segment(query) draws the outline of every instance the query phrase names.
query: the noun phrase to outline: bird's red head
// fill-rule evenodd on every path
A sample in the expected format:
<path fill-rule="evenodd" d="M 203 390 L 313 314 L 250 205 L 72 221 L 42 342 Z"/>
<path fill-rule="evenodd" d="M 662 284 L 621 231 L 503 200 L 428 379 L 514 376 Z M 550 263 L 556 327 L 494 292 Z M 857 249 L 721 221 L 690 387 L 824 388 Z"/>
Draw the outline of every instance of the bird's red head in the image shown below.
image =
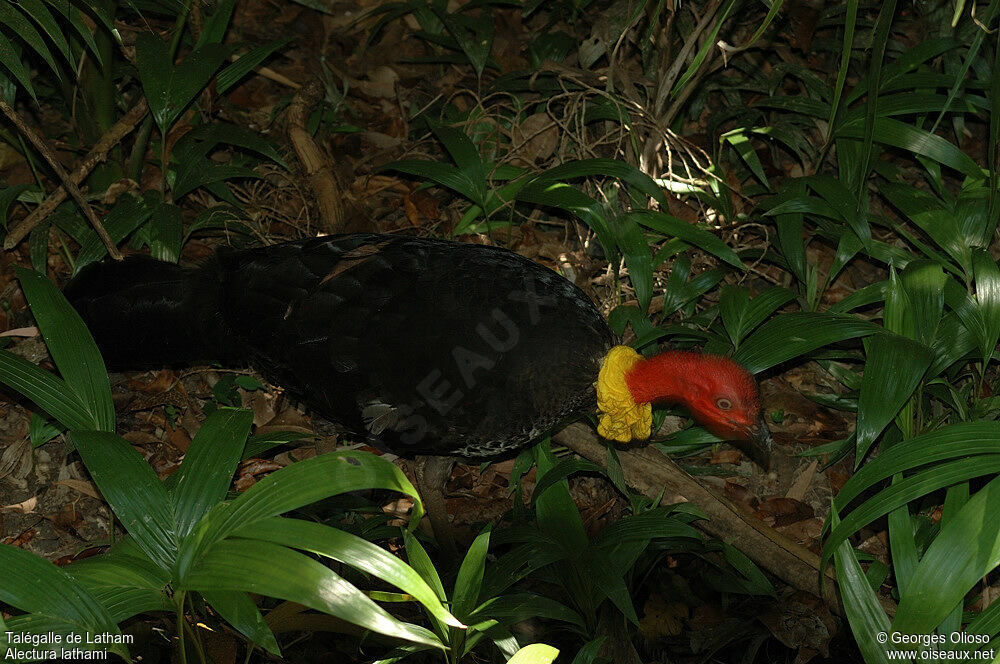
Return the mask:
<path fill-rule="evenodd" d="M 770 464 L 771 436 L 763 417 L 758 387 L 752 375 L 733 360 L 725 357 L 682 351 L 671 351 L 637 363 L 626 375 L 627 384 L 635 403 L 669 402 L 683 404 L 698 422 L 720 438 L 749 443 L 749 453 L 753 459 L 766 468 Z"/>

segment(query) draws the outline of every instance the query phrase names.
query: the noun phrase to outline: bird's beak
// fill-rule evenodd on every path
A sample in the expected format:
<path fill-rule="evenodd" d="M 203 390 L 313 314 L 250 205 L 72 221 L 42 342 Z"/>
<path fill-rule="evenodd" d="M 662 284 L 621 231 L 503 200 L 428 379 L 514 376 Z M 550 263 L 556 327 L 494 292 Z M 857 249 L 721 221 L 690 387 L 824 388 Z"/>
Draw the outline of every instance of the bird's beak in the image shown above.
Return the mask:
<path fill-rule="evenodd" d="M 762 412 L 755 424 L 747 428 L 747 452 L 751 459 L 755 462 L 765 471 L 770 471 L 772 461 L 773 439 Z"/>

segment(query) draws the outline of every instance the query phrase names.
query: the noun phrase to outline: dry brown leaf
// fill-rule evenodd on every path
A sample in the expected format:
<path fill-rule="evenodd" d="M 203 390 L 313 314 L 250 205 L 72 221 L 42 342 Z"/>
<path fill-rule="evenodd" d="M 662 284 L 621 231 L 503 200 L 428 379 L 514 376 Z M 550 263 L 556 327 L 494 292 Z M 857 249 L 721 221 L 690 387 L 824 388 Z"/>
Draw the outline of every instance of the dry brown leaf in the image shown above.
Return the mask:
<path fill-rule="evenodd" d="M 758 508 L 759 513 L 774 519 L 775 526 L 785 526 L 814 516 L 813 508 L 809 505 L 800 501 L 788 498 L 778 497 L 771 497 L 762 502 Z"/>
<path fill-rule="evenodd" d="M 736 464 L 740 462 L 742 455 L 739 450 L 733 449 L 723 449 L 713 453 L 710 460 L 710 464 L 714 465 L 723 464 Z"/>
<path fill-rule="evenodd" d="M 827 655 L 829 641 L 836 632 L 836 623 L 823 601 L 810 594 L 799 591 L 795 591 L 774 604 L 771 609 L 762 613 L 758 618 L 775 637 L 787 647 L 800 650 L 800 656 L 796 661 L 807 662 L 817 652 Z"/>
<path fill-rule="evenodd" d="M 86 521 L 83 517 L 76 509 L 75 503 L 71 502 L 64 505 L 59 512 L 48 515 L 44 515 L 44 517 L 59 527 L 66 529 L 73 529 L 86 523 Z"/>
<path fill-rule="evenodd" d="M 32 496 L 26 500 L 19 503 L 4 506 L 0 507 L 0 510 L 22 512 L 20 513 L 27 514 L 33 512 L 37 505 L 38 500 L 36 496 Z"/>
<path fill-rule="evenodd" d="M 417 206 L 413 203 L 409 194 L 404 197 L 403 204 L 404 202 L 404 212 L 412 227 L 419 227 L 420 215 Z"/>
<path fill-rule="evenodd" d="M 282 467 L 281 464 L 268 460 L 251 458 L 244 461 L 240 467 L 234 484 L 236 489 L 241 492 L 245 491 L 257 482 L 258 476 L 274 471 Z"/>
<path fill-rule="evenodd" d="M 32 326 L 28 327 L 25 327 L 8 330 L 0 333 L 0 337 L 37 337 L 39 334 L 37 327 Z"/>
<path fill-rule="evenodd" d="M 186 452 L 190 446 L 192 438 L 188 434 L 183 428 L 178 428 L 174 429 L 168 429 L 167 436 L 169 443 L 182 452 Z"/>
<path fill-rule="evenodd" d="M 354 81 L 354 85 L 357 90 L 368 97 L 391 99 L 395 98 L 396 94 L 396 86 L 399 80 L 399 75 L 391 68 L 387 66 L 379 66 L 372 70 L 368 74 L 368 80 L 362 80 Z"/>
<path fill-rule="evenodd" d="M 89 496 L 96 499 L 101 500 L 100 494 L 95 485 L 91 482 L 83 480 L 69 478 L 57 481 L 53 484 L 65 486 L 85 495 Z"/>
<path fill-rule="evenodd" d="M 34 463 L 34 457 L 31 444 L 27 436 L 18 436 L 5 448 L 0 456 L 0 478 L 7 478 L 23 486 L 25 479 L 31 471 Z"/>
<path fill-rule="evenodd" d="M 818 460 L 814 459 L 810 465 L 795 480 L 786 494 L 786 497 L 800 501 L 804 500 L 805 495 L 814 477 L 818 467 Z"/>
<path fill-rule="evenodd" d="M 646 639 L 652 641 L 658 641 L 670 636 L 677 636 L 682 632 L 683 622 L 687 620 L 690 614 L 688 605 L 680 602 L 667 602 L 661 595 L 654 593 L 647 600 L 643 608 L 644 614 L 639 623 L 639 632 Z"/>
<path fill-rule="evenodd" d="M 539 161 L 545 160 L 552 156 L 558 146 L 559 136 L 559 129 L 547 113 L 542 112 L 531 115 L 513 128 L 511 136 L 514 147 L 512 154 L 512 164 L 523 166 L 530 166 Z"/>

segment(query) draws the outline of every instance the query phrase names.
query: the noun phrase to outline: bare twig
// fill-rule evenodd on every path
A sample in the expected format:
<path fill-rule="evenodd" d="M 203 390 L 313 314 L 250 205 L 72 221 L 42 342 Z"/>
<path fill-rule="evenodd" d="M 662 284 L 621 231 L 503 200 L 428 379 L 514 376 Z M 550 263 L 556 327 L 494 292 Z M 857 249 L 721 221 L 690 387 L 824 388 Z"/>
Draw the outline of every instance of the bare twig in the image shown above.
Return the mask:
<path fill-rule="evenodd" d="M 105 245 L 109 254 L 116 260 L 121 260 L 122 256 L 93 210 L 86 201 L 76 184 L 71 179 L 69 175 L 56 158 L 55 153 L 43 138 L 21 118 L 19 114 L 5 100 L 0 99 L 0 110 L 29 140 L 49 164 L 69 194 L 79 206 Z"/>
<path fill-rule="evenodd" d="M 256 74 L 264 78 L 293 89 L 299 89 L 302 85 L 267 67 L 258 67 L 254 70 Z M 245 53 L 231 55 L 229 59 L 233 62 L 238 61 Z"/>
<path fill-rule="evenodd" d="M 75 188 L 89 175 L 96 166 L 106 160 L 108 154 L 125 136 L 129 134 L 148 112 L 146 101 L 143 97 L 133 108 L 105 133 L 68 177 L 68 181 Z M 59 205 L 63 202 L 68 194 L 65 184 L 50 193 L 47 198 L 26 217 L 11 227 L 5 240 L 3 248 L 8 250 L 14 247 Z M 99 223 L 91 219 L 98 233 L 102 233 L 103 229 Z M 105 232 L 101 237 L 107 246 L 110 240 Z M 117 252 L 117 248 L 112 252 L 113 242 L 108 251 L 113 257 Z"/>

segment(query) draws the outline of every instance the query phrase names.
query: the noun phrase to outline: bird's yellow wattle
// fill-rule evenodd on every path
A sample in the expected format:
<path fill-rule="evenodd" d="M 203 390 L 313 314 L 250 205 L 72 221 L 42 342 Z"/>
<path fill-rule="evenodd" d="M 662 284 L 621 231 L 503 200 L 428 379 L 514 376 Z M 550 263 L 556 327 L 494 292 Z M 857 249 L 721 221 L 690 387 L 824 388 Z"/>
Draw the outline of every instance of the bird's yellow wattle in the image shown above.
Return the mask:
<path fill-rule="evenodd" d="M 598 433 L 607 439 L 622 442 L 629 442 L 635 439 L 643 440 L 649 438 L 652 426 L 651 403 L 636 404 L 626 383 L 626 373 L 644 358 L 629 346 L 614 346 L 605 357 L 596 384 L 599 414 Z"/>

